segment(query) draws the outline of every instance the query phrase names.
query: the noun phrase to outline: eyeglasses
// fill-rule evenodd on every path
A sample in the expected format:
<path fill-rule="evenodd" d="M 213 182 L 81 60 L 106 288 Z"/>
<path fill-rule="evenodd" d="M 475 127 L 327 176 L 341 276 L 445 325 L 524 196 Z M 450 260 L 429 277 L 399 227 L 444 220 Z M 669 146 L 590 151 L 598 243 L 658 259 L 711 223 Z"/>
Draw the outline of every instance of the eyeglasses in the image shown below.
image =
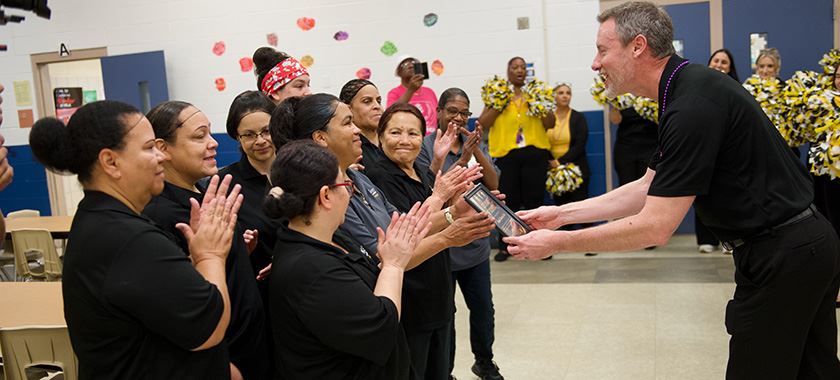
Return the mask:
<path fill-rule="evenodd" d="M 341 183 L 337 183 L 329 186 L 329 188 L 346 187 L 348 194 L 352 195 L 354 190 L 353 188 L 354 184 L 353 180 L 348 179 Z"/>
<path fill-rule="evenodd" d="M 472 113 L 468 111 L 464 111 L 462 112 L 455 108 L 448 107 L 444 109 L 446 113 L 449 117 L 454 117 L 458 115 L 460 115 L 467 119 L 472 115 Z"/>
<path fill-rule="evenodd" d="M 268 128 L 264 128 L 257 133 L 249 132 L 239 135 L 240 141 L 244 143 L 252 143 L 256 141 L 258 137 L 262 137 L 263 139 L 268 141 L 270 138 L 270 133 Z"/>

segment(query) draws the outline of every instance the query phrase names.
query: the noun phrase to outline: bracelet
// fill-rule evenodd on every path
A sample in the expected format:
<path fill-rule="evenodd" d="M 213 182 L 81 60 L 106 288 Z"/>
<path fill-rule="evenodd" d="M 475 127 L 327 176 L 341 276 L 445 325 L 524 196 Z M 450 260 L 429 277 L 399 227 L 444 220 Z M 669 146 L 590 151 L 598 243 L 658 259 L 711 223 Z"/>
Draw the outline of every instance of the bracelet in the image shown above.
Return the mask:
<path fill-rule="evenodd" d="M 446 220 L 450 225 L 454 223 L 454 218 L 450 210 L 451 206 L 444 209 L 443 208 L 444 215 Z"/>

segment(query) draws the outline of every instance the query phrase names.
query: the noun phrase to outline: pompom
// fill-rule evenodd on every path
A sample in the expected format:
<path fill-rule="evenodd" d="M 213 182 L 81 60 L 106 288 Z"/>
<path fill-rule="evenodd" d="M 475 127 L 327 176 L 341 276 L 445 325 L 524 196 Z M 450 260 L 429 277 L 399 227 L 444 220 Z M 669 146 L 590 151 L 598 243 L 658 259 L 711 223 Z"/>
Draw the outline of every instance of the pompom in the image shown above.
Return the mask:
<path fill-rule="evenodd" d="M 526 84 L 522 87 L 523 97 L 528 107 L 526 114 L 530 116 L 543 117 L 556 109 L 556 103 L 555 103 L 552 89 L 548 87 L 546 83 L 538 79 L 534 79 Z"/>
<path fill-rule="evenodd" d="M 573 163 L 568 163 L 566 164 L 561 164 L 557 167 L 553 168 L 549 170 L 546 182 L 546 190 L 555 195 L 560 196 L 578 189 L 583 183 L 583 179 L 581 171 L 579 167 Z"/>
<path fill-rule="evenodd" d="M 743 85 L 757 101 L 769 119 L 778 129 L 783 120 L 781 115 L 784 108 L 784 102 L 782 98 L 782 83 L 776 78 L 761 79 L 758 75 L 754 74 L 745 81 Z M 796 142 L 785 139 L 790 146 L 799 146 L 793 144 Z"/>
<path fill-rule="evenodd" d="M 505 108 L 512 97 L 513 93 L 513 85 L 505 79 L 495 75 L 493 78 L 487 80 L 481 89 L 481 97 L 486 107 L 501 111 Z"/>

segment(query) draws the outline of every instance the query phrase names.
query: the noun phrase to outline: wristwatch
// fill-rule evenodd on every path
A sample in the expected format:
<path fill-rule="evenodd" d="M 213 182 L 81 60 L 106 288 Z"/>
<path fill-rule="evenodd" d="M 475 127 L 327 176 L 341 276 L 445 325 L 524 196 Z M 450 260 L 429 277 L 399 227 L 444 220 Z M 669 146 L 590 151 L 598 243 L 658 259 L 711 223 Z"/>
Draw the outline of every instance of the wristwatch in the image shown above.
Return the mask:
<path fill-rule="evenodd" d="M 446 220 L 450 225 L 454 223 L 454 218 L 450 210 L 451 206 L 444 209 L 443 208 L 444 215 Z"/>

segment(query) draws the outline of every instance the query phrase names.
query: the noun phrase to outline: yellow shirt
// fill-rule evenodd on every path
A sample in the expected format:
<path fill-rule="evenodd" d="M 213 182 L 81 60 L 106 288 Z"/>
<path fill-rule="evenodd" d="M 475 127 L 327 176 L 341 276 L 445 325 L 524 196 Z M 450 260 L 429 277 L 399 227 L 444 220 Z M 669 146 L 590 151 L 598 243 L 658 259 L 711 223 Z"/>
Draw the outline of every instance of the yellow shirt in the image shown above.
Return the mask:
<path fill-rule="evenodd" d="M 511 100 L 495 121 L 489 132 L 489 154 L 495 158 L 502 157 L 508 154 L 511 150 L 528 146 L 532 146 L 542 149 L 550 150 L 550 144 L 540 117 L 526 115 L 527 105 L 521 98 L 517 100 Z"/>
<path fill-rule="evenodd" d="M 571 139 L 569 124 L 571 110 L 569 110 L 565 117 L 561 118 L 557 117 L 554 128 L 547 131 L 547 135 L 551 146 L 551 152 L 554 159 L 561 157 L 569 150 Z"/>

